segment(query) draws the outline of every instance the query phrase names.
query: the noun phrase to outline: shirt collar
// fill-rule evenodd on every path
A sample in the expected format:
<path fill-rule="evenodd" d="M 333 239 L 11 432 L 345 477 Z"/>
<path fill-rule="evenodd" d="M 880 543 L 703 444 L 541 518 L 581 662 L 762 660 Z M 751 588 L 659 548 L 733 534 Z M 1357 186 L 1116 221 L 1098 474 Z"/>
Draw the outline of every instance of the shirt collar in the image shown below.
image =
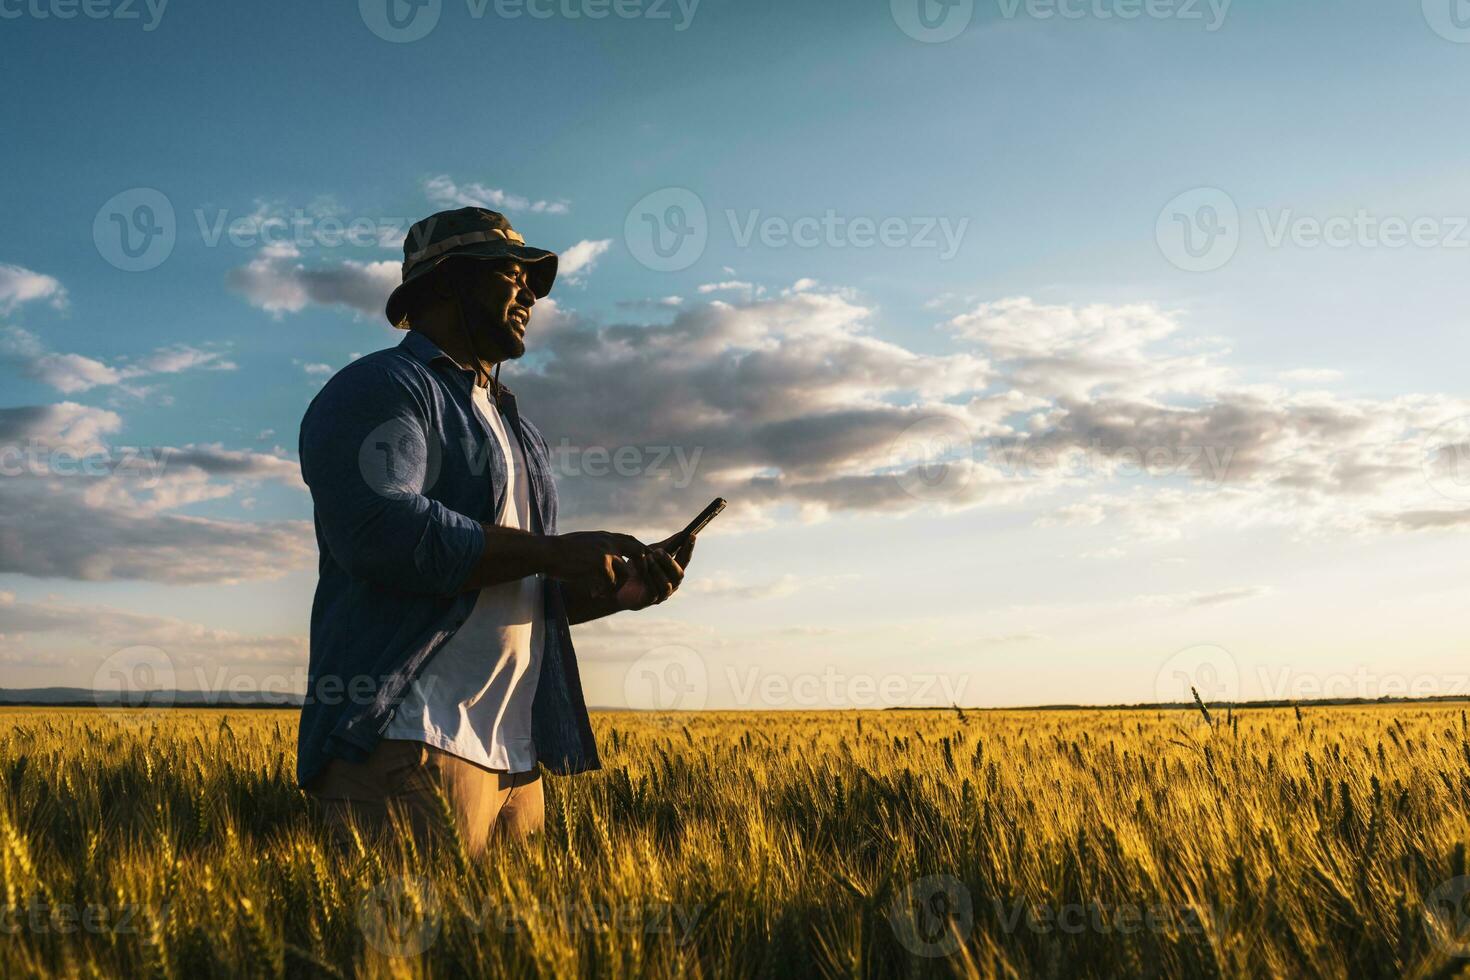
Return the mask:
<path fill-rule="evenodd" d="M 432 366 L 441 362 L 469 380 L 473 387 L 474 371 L 463 367 L 430 339 L 419 331 L 409 330 L 398 346 L 424 364 Z M 500 384 L 501 397 L 514 398 L 513 392 L 508 386 Z"/>
<path fill-rule="evenodd" d="M 401 349 L 405 350 L 423 363 L 431 365 L 441 360 L 460 371 L 468 371 L 461 367 L 435 343 L 423 334 L 415 330 L 409 330 L 399 345 Z"/>

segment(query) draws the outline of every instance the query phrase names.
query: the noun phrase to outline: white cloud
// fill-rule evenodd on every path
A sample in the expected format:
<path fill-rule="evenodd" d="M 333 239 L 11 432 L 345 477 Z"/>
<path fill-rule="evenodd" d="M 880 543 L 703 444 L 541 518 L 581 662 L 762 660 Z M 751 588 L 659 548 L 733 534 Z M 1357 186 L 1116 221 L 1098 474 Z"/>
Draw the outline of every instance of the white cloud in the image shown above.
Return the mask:
<path fill-rule="evenodd" d="M 389 261 L 367 262 L 344 260 L 309 267 L 300 261 L 300 251 L 292 246 L 266 246 L 248 265 L 231 270 L 227 276 L 227 284 L 254 306 L 278 317 L 284 313 L 298 313 L 311 304 L 343 307 L 367 316 L 381 316 L 389 294 L 401 281 L 401 263 Z"/>
<path fill-rule="evenodd" d="M 0 263 L 0 315 L 8 315 L 25 303 L 44 300 L 55 309 L 64 309 L 67 304 L 67 293 L 57 279 L 16 265 Z"/>
<path fill-rule="evenodd" d="M 204 350 L 187 345 L 180 344 L 165 348 L 161 348 L 143 358 L 135 365 L 125 370 L 125 376 L 136 377 L 151 374 L 171 374 L 197 369 L 224 371 L 235 371 L 238 366 L 219 351 Z"/>
<path fill-rule="evenodd" d="M 913 465 L 900 458 L 907 429 L 937 416 L 985 431 L 1013 402 L 1007 394 L 990 399 L 979 394 L 993 375 L 984 359 L 968 354 L 922 355 L 870 336 L 865 324 L 869 311 L 839 296 L 814 291 L 738 305 L 715 301 L 678 313 L 669 324 L 600 326 L 584 320 L 541 336 L 537 370 L 508 379 L 554 447 L 563 437 L 571 447 L 665 447 L 643 451 L 644 469 L 636 476 L 567 479 L 568 507 L 580 510 L 579 519 L 601 514 L 665 525 L 719 492 L 733 502 L 727 521 L 771 519 L 783 508 L 814 518 L 837 509 L 907 510 L 921 503 L 898 477 Z M 956 504 L 1006 490 L 999 473 L 979 462 L 961 463 L 967 482 Z M 568 464 L 578 467 L 580 456 L 573 451 Z"/>
<path fill-rule="evenodd" d="M 76 354 L 48 353 L 39 354 L 25 363 L 24 370 L 28 376 L 65 394 L 76 394 L 98 386 L 115 385 L 122 381 L 122 374 L 95 359 Z"/>
<path fill-rule="evenodd" d="M 1339 370 L 1319 368 L 1307 368 L 1305 369 L 1297 369 L 1280 372 L 1277 376 L 1283 382 L 1299 384 L 1328 384 L 1342 379 L 1343 373 Z"/>
<path fill-rule="evenodd" d="M 1188 608 L 1221 605 L 1262 597 L 1270 594 L 1272 590 L 1266 587 L 1244 586 L 1208 591 L 1194 591 L 1178 593 L 1145 595 L 1137 597 L 1139 602 L 1148 605 Z"/>
<path fill-rule="evenodd" d="M 743 293 L 746 299 L 754 299 L 765 294 L 765 288 L 749 282 L 738 280 L 727 280 L 719 282 L 701 284 L 697 286 L 697 291 L 701 296 L 721 292 Z M 801 290 L 792 290 L 788 292 L 798 292 Z"/>
<path fill-rule="evenodd" d="M 141 614 L 103 605 L 73 603 L 51 598 L 33 601 L 16 600 L 12 593 L 4 605 L 5 631 L 0 637 L 0 659 L 23 664 L 29 669 L 73 667 L 64 684 L 87 688 L 94 687 L 91 673 L 110 655 L 130 647 L 145 646 L 161 651 L 157 664 L 167 676 L 156 679 L 163 686 L 185 691 L 229 689 L 219 681 L 239 676 L 236 671 L 268 666 L 300 668 L 306 664 L 307 644 L 304 636 L 250 634 L 215 628 L 178 618 Z"/>
<path fill-rule="evenodd" d="M 1189 338 L 1178 315 L 1147 304 L 1044 306 L 1023 297 L 984 303 L 946 323 L 958 349 L 948 354 L 923 353 L 874 337 L 865 327 L 871 311 L 849 294 L 814 288 L 740 302 L 713 300 L 680 311 L 669 323 L 604 325 L 568 314 L 567 325 L 540 336 L 534 365 L 510 380 L 526 411 L 562 452 L 567 513 L 589 521 L 617 520 L 652 529 L 668 527 L 716 493 L 733 501 L 726 528 L 790 519 L 815 520 L 837 511 L 953 509 L 1026 500 L 1036 525 L 1087 527 L 1119 521 L 1135 538 L 1189 538 L 1211 527 L 1280 526 L 1295 534 L 1470 526 L 1470 505 L 1437 494 L 1426 476 L 1456 477 L 1470 440 L 1431 436 L 1437 425 L 1470 414 L 1470 402 L 1434 396 L 1355 400 L 1284 385 L 1250 383 L 1229 365 L 1223 344 Z M 581 447 L 629 450 L 646 465 L 630 473 L 589 475 Z M 949 483 L 933 493 L 923 483 L 938 471 Z M 655 467 L 649 446 L 668 450 Z"/>
<path fill-rule="evenodd" d="M 476 182 L 460 184 L 447 175 L 438 175 L 425 180 L 423 186 L 426 197 L 434 206 L 445 209 L 473 206 L 504 212 L 527 211 L 533 213 L 566 214 L 570 208 L 566 200 L 557 201 L 533 200 Z"/>
<path fill-rule="evenodd" d="M 37 336 L 19 327 L 11 326 L 0 332 L 0 354 L 17 365 L 24 374 L 67 395 L 80 393 L 96 387 L 121 385 L 125 382 L 158 374 L 174 374 L 193 369 L 235 370 L 237 366 L 218 351 L 210 351 L 184 345 L 160 348 L 132 363 L 109 365 L 97 359 L 74 353 L 59 353 L 48 350 Z"/>
<path fill-rule="evenodd" d="M 584 240 L 576 243 L 558 254 L 558 275 L 573 283 L 580 282 L 591 271 L 599 257 L 606 253 L 612 243 L 611 238 L 601 240 Z"/>
<path fill-rule="evenodd" d="M 268 480 L 300 488 L 298 465 L 281 455 L 227 449 L 217 444 L 193 444 L 180 447 L 120 447 L 109 441 L 123 426 L 117 413 L 70 403 L 54 405 L 0 409 L 0 572 L 89 580 L 134 579 L 181 583 L 271 578 L 310 564 L 315 550 L 309 523 L 297 521 L 250 523 L 204 518 L 176 513 L 188 505 L 232 496 L 240 488 Z"/>

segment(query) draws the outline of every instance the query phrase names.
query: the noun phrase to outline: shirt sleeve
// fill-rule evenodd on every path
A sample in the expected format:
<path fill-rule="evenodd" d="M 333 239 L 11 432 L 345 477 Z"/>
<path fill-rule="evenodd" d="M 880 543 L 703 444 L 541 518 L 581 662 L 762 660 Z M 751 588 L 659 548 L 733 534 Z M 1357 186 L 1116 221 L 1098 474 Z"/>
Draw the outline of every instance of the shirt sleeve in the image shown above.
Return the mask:
<path fill-rule="evenodd" d="M 380 365 L 360 362 L 338 373 L 310 405 L 302 422 L 300 437 L 301 472 L 312 496 L 317 524 L 332 556 L 350 574 L 387 589 L 429 595 L 456 595 L 481 557 L 486 542 L 480 523 L 425 495 L 440 476 L 443 441 L 432 425 L 426 399 L 407 379 Z"/>

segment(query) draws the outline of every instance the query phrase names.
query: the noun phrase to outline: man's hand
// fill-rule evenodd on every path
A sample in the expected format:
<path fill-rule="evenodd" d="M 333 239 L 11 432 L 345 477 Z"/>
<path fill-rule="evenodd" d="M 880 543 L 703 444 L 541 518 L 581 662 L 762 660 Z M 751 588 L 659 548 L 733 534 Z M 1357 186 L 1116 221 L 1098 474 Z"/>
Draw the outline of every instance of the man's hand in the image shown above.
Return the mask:
<path fill-rule="evenodd" d="M 633 567 L 625 558 L 642 564 L 650 549 L 631 535 L 604 531 L 588 531 L 563 534 L 550 538 L 545 564 L 546 575 L 586 587 L 592 597 L 612 595 L 629 580 Z"/>
<path fill-rule="evenodd" d="M 589 594 L 584 583 L 571 583 L 565 591 L 569 621 L 575 624 L 603 617 L 616 612 L 643 608 L 665 600 L 679 587 L 693 550 L 693 541 L 685 542 L 677 534 L 647 548 L 646 556 L 617 560 L 625 577 L 620 580 L 616 589 L 595 597 Z M 678 548 L 672 555 L 669 548 Z"/>
<path fill-rule="evenodd" d="M 692 554 L 693 544 L 692 539 L 678 549 L 678 555 L 671 555 L 668 549 L 679 542 L 670 538 L 651 547 L 647 555 L 629 562 L 632 573 L 616 592 L 615 601 L 620 609 L 635 610 L 665 601 L 677 590 L 684 576 L 685 565 Z"/>

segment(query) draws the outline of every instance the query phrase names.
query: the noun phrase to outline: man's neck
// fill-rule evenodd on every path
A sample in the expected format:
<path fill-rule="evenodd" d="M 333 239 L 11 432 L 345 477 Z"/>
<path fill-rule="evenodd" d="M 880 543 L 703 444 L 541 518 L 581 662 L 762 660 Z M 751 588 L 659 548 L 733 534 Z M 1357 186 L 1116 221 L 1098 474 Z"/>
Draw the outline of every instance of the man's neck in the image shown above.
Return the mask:
<path fill-rule="evenodd" d="M 443 324 L 433 324 L 414 328 L 429 340 L 464 369 L 474 371 L 476 387 L 487 388 L 498 362 L 482 359 L 477 360 L 458 330 L 451 328 L 445 328 Z"/>

